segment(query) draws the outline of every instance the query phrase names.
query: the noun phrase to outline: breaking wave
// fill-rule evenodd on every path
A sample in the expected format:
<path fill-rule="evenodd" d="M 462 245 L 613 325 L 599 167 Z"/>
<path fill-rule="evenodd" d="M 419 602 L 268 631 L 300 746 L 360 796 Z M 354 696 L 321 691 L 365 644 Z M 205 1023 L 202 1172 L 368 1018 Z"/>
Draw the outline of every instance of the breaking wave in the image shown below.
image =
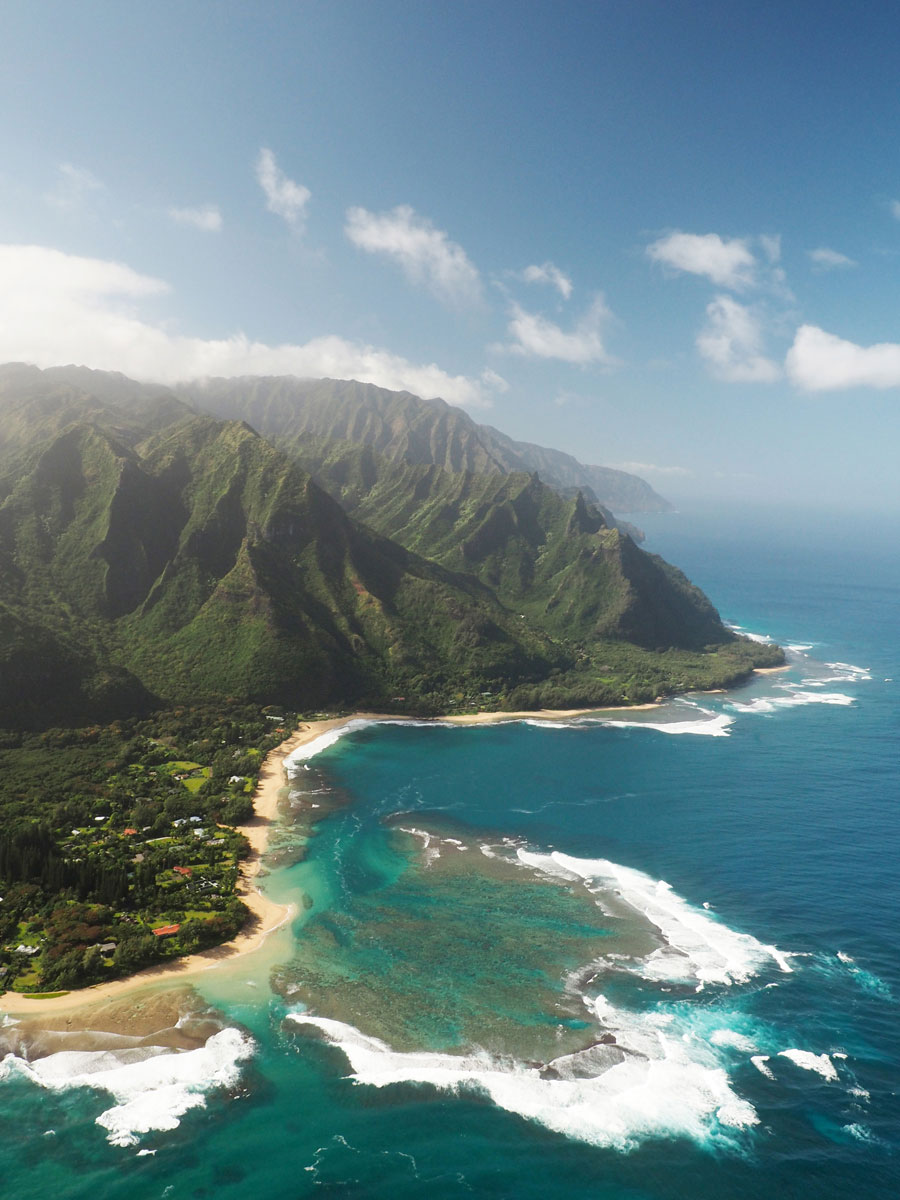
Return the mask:
<path fill-rule="evenodd" d="M 478 1051 L 460 1055 L 434 1052 L 401 1052 L 347 1024 L 299 1011 L 288 1016 L 296 1025 L 313 1027 L 347 1056 L 355 1081 L 377 1087 L 400 1083 L 418 1083 L 456 1094 L 470 1092 L 487 1096 L 498 1106 L 576 1140 L 625 1152 L 651 1137 L 681 1137 L 736 1147 L 735 1133 L 759 1122 L 754 1107 L 734 1092 L 725 1071 L 710 1051 L 700 1054 L 680 1038 L 667 1038 L 663 1021 L 614 1009 L 600 997 L 595 1001 L 607 1024 L 617 1029 L 613 1040 L 544 1064 L 529 1064 L 500 1060 Z"/>
<path fill-rule="evenodd" d="M 672 890 L 669 884 L 637 870 L 602 859 L 582 859 L 560 853 L 540 854 L 519 848 L 517 857 L 525 865 L 549 875 L 583 881 L 592 892 L 613 891 L 661 932 L 666 944 L 645 958 L 632 960 L 629 968 L 649 980 L 694 982 L 698 991 L 708 984 L 730 985 L 745 982 L 773 963 L 784 973 L 792 973 L 788 954 L 771 945 L 765 945 L 750 935 L 734 931 L 704 911 L 694 907 Z"/>
<path fill-rule="evenodd" d="M 176 1129 L 186 1112 L 205 1105 L 210 1092 L 235 1086 L 240 1078 L 242 1063 L 253 1055 L 255 1043 L 235 1028 L 225 1028 L 212 1035 L 202 1047 L 175 1053 L 156 1047 L 117 1051 L 62 1051 L 31 1062 L 11 1054 L 0 1063 L 0 1080 L 18 1075 L 48 1090 L 61 1091 L 85 1087 L 108 1093 L 116 1103 L 97 1116 L 96 1123 L 107 1131 L 107 1140 L 113 1145 L 124 1147 L 136 1145 L 143 1134 Z"/>

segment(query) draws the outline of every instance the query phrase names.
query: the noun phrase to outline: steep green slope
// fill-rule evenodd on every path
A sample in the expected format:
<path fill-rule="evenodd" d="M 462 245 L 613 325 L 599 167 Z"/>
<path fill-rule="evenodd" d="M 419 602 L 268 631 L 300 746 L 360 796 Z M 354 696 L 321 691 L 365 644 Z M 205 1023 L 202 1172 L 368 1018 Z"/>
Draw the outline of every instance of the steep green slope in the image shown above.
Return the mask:
<path fill-rule="evenodd" d="M 0 497 L 7 493 L 12 483 L 44 448 L 48 440 L 77 422 L 98 422 L 124 444 L 134 445 L 152 433 L 182 419 L 193 410 L 164 387 L 139 383 L 121 374 L 71 366 L 42 370 L 23 363 L 0 364 Z"/>
<path fill-rule="evenodd" d="M 710 602 L 674 568 L 638 549 L 605 509 L 549 489 L 534 473 L 458 472 L 379 455 L 369 446 L 294 437 L 292 459 L 242 422 L 199 415 L 169 393 L 72 367 L 44 373 L 14 366 L 0 371 L 0 458 L 5 468 L 5 495 L 0 502 L 0 721 L 90 720 L 159 705 L 227 698 L 309 706 L 364 703 L 416 711 L 443 711 L 490 695 L 495 705 L 622 703 L 689 687 L 722 686 L 778 659 L 779 651 L 739 639 L 724 628 Z M 434 425 L 403 432 L 405 404 L 421 415 L 421 401 L 398 400 L 396 439 L 417 440 Z M 313 471 L 334 497 L 311 481 Z"/>
<path fill-rule="evenodd" d="M 587 503 L 581 495 L 566 500 L 532 474 L 490 475 L 446 472 L 437 467 L 390 462 L 366 446 L 312 440 L 297 445 L 301 463 L 356 517 L 413 550 L 425 552 L 446 566 L 478 576 L 522 622 L 549 633 L 571 652 L 571 666 L 538 687 L 519 689 L 509 702 L 521 706 L 599 704 L 651 699 L 674 690 L 728 685 L 745 676 L 754 667 L 780 664 L 782 651 L 737 637 L 724 626 L 710 601 L 675 567 L 639 549 L 604 510 Z"/>
<path fill-rule="evenodd" d="M 489 590 L 470 577 L 458 576 L 356 525 L 307 475 L 245 425 L 195 416 L 163 432 L 136 452 L 92 422 L 74 426 L 51 441 L 0 507 L 0 594 L 10 633 L 0 646 L 0 665 L 8 676 L 36 680 L 35 703 L 44 698 L 41 629 L 70 666 L 56 678 L 60 694 L 80 699 L 108 673 L 167 702 L 217 695 L 314 705 L 367 698 L 375 702 L 412 691 L 425 704 L 439 704 L 444 693 L 539 676 L 566 658 L 543 634 L 520 627 Z"/>
<path fill-rule="evenodd" d="M 493 678 L 529 674 L 547 665 L 548 640 L 519 631 L 491 593 L 473 580 L 455 575 L 357 526 L 310 478 L 244 425 L 199 418 L 148 448 L 146 468 L 175 487 L 188 510 L 177 548 L 160 579 L 124 627 L 149 648 L 136 659 L 158 688 L 188 687 L 200 676 L 214 689 L 235 688 L 236 678 L 255 681 L 253 695 L 269 689 L 280 697 L 302 693 L 315 702 L 363 693 L 380 696 L 392 688 L 423 687 L 423 676 L 438 687 L 461 684 L 471 672 Z M 230 647 L 231 662 L 221 655 L 222 642 Z"/>
<path fill-rule="evenodd" d="M 582 642 L 595 638 L 615 638 L 651 648 L 693 648 L 735 641 L 706 597 L 669 564 L 638 549 L 630 538 L 614 527 L 610 514 L 577 496 L 566 500 L 533 475 L 450 473 L 435 467 L 391 463 L 366 446 L 316 442 L 305 445 L 299 460 L 354 516 L 412 550 L 423 553 L 453 569 L 475 574 L 507 604 L 556 636 Z"/>
<path fill-rule="evenodd" d="M 353 381 L 245 377 L 236 379 L 216 379 L 178 389 L 179 394 L 198 407 L 229 419 L 244 419 L 265 436 L 294 453 L 307 437 L 369 445 L 386 458 L 415 465 L 435 464 L 451 472 L 502 473 L 536 471 L 545 482 L 558 489 L 577 488 L 616 512 L 666 511 L 672 506 L 636 476 L 609 468 L 585 466 L 560 451 L 517 442 L 489 426 L 476 424 L 465 412 L 438 399 L 430 400 Z"/>

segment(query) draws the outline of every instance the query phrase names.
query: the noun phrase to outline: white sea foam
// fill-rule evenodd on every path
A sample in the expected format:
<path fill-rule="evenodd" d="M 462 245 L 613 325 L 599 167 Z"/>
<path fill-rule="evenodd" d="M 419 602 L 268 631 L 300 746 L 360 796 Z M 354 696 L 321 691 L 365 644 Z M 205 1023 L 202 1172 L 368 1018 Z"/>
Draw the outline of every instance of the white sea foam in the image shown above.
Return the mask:
<path fill-rule="evenodd" d="M 297 764 L 305 762 L 334 745 L 342 738 L 351 733 L 378 723 L 373 719 L 362 718 L 349 721 L 320 735 L 314 739 L 298 747 L 284 758 L 284 768 L 289 771 Z"/>
<path fill-rule="evenodd" d="M 399 830 L 419 839 L 422 841 L 424 862 L 427 867 L 441 855 L 440 847 L 442 840 L 426 830 L 422 830 L 412 826 L 398 826 Z"/>
<path fill-rule="evenodd" d="M 347 1055 L 355 1081 L 380 1088 L 395 1083 L 420 1083 L 456 1093 L 468 1090 L 488 1096 L 496 1105 L 570 1137 L 604 1147 L 629 1150 L 647 1138 L 681 1136 L 700 1142 L 730 1138 L 724 1130 L 751 1126 L 759 1121 L 753 1107 L 732 1091 L 726 1073 L 712 1058 L 692 1058 L 682 1039 L 668 1039 L 658 1027 L 641 1030 L 641 1016 L 630 1017 L 634 1034 L 621 1031 L 630 1018 L 616 1011 L 617 1042 L 634 1040 L 650 1053 L 633 1052 L 595 1076 L 574 1078 L 546 1078 L 537 1067 L 494 1059 L 483 1052 L 458 1055 L 429 1052 L 402 1053 L 344 1023 L 297 1012 L 289 1016 L 296 1023 L 315 1027 Z"/>
<path fill-rule="evenodd" d="M 770 945 L 765 945 L 750 935 L 734 931 L 707 912 L 694 907 L 673 891 L 669 885 L 635 869 L 622 866 L 605 859 L 581 859 L 560 853 L 538 854 L 519 848 L 517 854 L 522 863 L 547 874 L 583 880 L 591 890 L 614 890 L 633 908 L 642 913 L 664 936 L 666 945 L 644 959 L 635 961 L 634 969 L 645 978 L 656 981 L 663 980 L 696 981 L 698 990 L 707 984 L 731 984 L 745 982 L 774 961 L 783 972 L 792 973 L 787 954 Z"/>
<path fill-rule="evenodd" d="M 870 669 L 861 667 L 851 664 L 840 662 L 831 662 L 824 665 L 837 672 L 839 678 L 850 679 L 858 679 L 864 681 L 868 681 L 872 679 Z"/>
<path fill-rule="evenodd" d="M 711 710 L 695 706 L 702 716 L 680 721 L 646 721 L 619 719 L 604 720 L 603 724 L 612 727 L 635 728 L 653 730 L 672 735 L 686 734 L 703 736 L 724 737 L 729 736 L 729 728 L 734 722 L 734 717 L 725 713 L 716 714 Z"/>
<path fill-rule="evenodd" d="M 775 1079 L 774 1072 L 767 1066 L 770 1056 L 766 1055 L 755 1055 L 750 1058 L 751 1063 L 766 1077 L 771 1080 Z"/>
<path fill-rule="evenodd" d="M 824 1053 L 818 1055 L 812 1052 L 796 1049 L 779 1050 L 779 1056 L 789 1059 L 802 1069 L 815 1072 L 822 1076 L 825 1080 L 832 1081 L 837 1080 L 838 1076 L 837 1071 L 828 1054 Z"/>
<path fill-rule="evenodd" d="M 555 731 L 584 728 L 590 723 L 584 720 L 580 721 L 546 718 L 522 718 L 515 721 L 516 723 L 550 731 Z"/>
<path fill-rule="evenodd" d="M 858 1140 L 867 1143 L 879 1143 L 880 1139 L 876 1137 L 868 1127 L 859 1123 L 852 1123 L 842 1126 L 843 1130 Z"/>
<path fill-rule="evenodd" d="M 207 1095 L 214 1090 L 234 1086 L 240 1077 L 241 1064 L 253 1054 L 254 1042 L 234 1028 L 226 1028 L 211 1036 L 203 1046 L 190 1051 L 170 1052 L 157 1047 L 126 1051 L 63 1051 L 32 1062 L 8 1054 L 0 1065 L 0 1079 L 17 1073 L 44 1088 L 61 1091 L 84 1086 L 109 1093 L 117 1103 L 97 1116 L 96 1123 L 107 1130 L 107 1140 L 115 1146 L 135 1146 L 143 1133 L 176 1129 L 186 1111 L 205 1105 Z"/>
<path fill-rule="evenodd" d="M 855 703 L 855 698 L 844 693 L 811 691 L 792 687 L 790 693 L 784 696 L 763 696 L 747 702 L 729 700 L 729 706 L 741 713 L 756 714 L 765 714 L 774 712 L 780 709 L 790 708 L 814 704 L 849 706 Z M 792 685 L 776 685 L 785 689 Z"/>
<path fill-rule="evenodd" d="M 722 1028 L 713 1031 L 709 1039 L 712 1044 L 720 1046 L 728 1046 L 745 1053 L 749 1054 L 758 1048 L 755 1042 L 749 1037 L 729 1028 Z"/>

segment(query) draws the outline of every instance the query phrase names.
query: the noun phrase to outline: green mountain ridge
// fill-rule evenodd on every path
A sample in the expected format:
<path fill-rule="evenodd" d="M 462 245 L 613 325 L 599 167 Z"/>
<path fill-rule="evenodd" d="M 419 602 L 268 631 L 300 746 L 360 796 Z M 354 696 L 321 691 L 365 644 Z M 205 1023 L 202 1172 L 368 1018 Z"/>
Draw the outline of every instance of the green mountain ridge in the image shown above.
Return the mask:
<path fill-rule="evenodd" d="M 566 500 L 532 474 L 458 472 L 387 459 L 369 448 L 295 436 L 293 459 L 241 420 L 223 420 L 191 410 L 172 393 L 102 373 L 65 368 L 47 373 L 17 366 L 0 368 L 0 469 L 6 494 L 0 505 L 0 723 L 94 720 L 125 712 L 223 697 L 304 708 L 359 704 L 435 713 L 491 695 L 497 705 L 616 704 L 684 688 L 733 682 L 778 653 L 730 634 L 707 599 L 675 569 L 642 551 L 580 494 Z"/>
<path fill-rule="evenodd" d="M 296 379 L 292 377 L 213 379 L 177 389 L 179 395 L 201 408 L 227 419 L 242 418 L 290 453 L 297 450 L 306 438 L 367 444 L 388 460 L 416 465 L 434 464 L 452 472 L 496 473 L 537 472 L 545 483 L 559 489 L 580 488 L 587 497 L 618 513 L 669 511 L 673 507 L 639 477 L 606 467 L 585 466 L 566 453 L 514 440 L 489 426 L 476 424 L 464 411 L 439 399 L 424 400 L 407 392 L 398 392 L 354 381 Z"/>
<path fill-rule="evenodd" d="M 567 500 L 532 473 L 495 474 L 451 473 L 438 467 L 391 463 L 368 447 L 334 442 L 311 442 L 297 459 L 354 517 L 408 548 L 455 570 L 473 573 L 508 605 L 524 613 L 554 635 L 584 641 L 603 637 L 629 641 L 649 649 L 673 646 L 694 649 L 728 640 L 729 635 L 710 602 L 674 567 L 638 549 L 630 537 L 616 528 L 611 513 L 586 501 L 581 493 Z"/>

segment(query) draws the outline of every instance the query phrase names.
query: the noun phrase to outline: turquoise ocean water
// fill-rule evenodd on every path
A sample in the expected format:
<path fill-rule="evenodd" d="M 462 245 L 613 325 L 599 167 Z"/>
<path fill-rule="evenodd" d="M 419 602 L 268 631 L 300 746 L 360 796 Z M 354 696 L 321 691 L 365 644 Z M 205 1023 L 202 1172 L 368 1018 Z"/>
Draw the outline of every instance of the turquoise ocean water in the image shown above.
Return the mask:
<path fill-rule="evenodd" d="M 223 1030 L 195 1052 L 56 1054 L 41 1064 L 10 1056 L 0 1067 L 0 1195 L 163 1197 L 443 1196 L 667 1198 L 896 1196 L 900 1190 L 900 1034 L 900 771 L 898 526 L 888 521 L 684 513 L 648 520 L 648 545 L 684 568 L 735 625 L 790 646 L 791 667 L 727 694 L 690 696 L 624 719 L 462 728 L 410 723 L 360 725 L 299 761 L 265 885 L 272 898 L 296 902 L 300 916 L 257 955 L 196 981 L 201 994 L 223 1014 Z"/>

